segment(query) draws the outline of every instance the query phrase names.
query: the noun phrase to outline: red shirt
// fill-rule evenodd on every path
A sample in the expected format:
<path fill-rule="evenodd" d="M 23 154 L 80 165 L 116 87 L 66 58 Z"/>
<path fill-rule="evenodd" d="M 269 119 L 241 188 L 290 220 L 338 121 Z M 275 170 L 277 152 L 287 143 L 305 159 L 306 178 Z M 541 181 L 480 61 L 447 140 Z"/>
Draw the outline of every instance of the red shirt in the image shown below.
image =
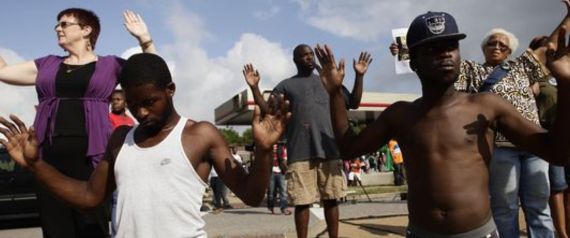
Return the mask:
<path fill-rule="evenodd" d="M 359 159 L 355 159 L 357 160 L 351 162 L 350 164 L 351 168 L 351 172 L 356 173 L 358 173 L 358 175 L 361 171 L 361 161 Z"/>
<path fill-rule="evenodd" d="M 111 122 L 112 126 L 113 130 L 114 129 L 122 125 L 126 125 L 133 126 L 134 124 L 134 122 L 132 118 L 128 116 L 124 116 L 115 114 L 111 112 L 109 114 L 109 118 Z"/>

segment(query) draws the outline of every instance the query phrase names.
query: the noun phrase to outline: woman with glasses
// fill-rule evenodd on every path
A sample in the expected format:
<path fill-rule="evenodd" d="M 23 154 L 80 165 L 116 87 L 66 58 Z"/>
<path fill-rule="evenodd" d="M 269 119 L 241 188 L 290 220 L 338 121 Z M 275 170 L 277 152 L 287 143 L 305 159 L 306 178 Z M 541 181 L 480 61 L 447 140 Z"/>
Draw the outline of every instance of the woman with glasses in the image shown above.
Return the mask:
<path fill-rule="evenodd" d="M 94 51 L 100 30 L 100 24 L 97 15 L 91 11 L 77 8 L 71 8 L 61 11 L 57 16 L 57 23 L 54 28 L 59 46 L 67 52 L 65 56 L 50 55 L 27 62 L 13 65 L 6 65 L 0 56 L 0 81 L 11 85 L 24 86 L 35 85 L 39 100 L 34 125 L 41 148 L 41 157 L 67 176 L 81 180 L 88 180 L 93 168 L 103 157 L 108 138 L 111 132 L 111 124 L 108 118 L 109 97 L 117 85 L 117 80 L 124 60 L 116 56 L 99 56 Z M 108 216 L 103 208 L 87 212 L 74 210 L 38 186 L 38 197 L 42 229 L 45 237 L 108 237 Z M 137 39 L 143 51 L 149 53 L 155 53 L 155 48 L 148 29 L 140 16 L 130 11 L 124 11 L 123 16 L 127 31 Z"/>
<path fill-rule="evenodd" d="M 550 194 L 547 162 L 532 154 L 517 148 L 501 134 L 497 133 L 495 138 L 494 151 L 490 164 L 490 179 L 489 184 L 493 216 L 501 237 L 519 237 L 519 200 L 525 215 L 529 236 L 536 237 L 554 237 L 554 228 L 548 204 Z M 539 125 L 539 118 L 535 98 L 530 86 L 534 83 L 547 78 L 548 72 L 543 65 L 545 61 L 544 47 L 536 49 L 527 49 L 518 58 L 510 58 L 517 48 L 518 40 L 513 34 L 503 29 L 492 29 L 482 40 L 481 46 L 486 62 L 482 64 L 467 60 L 463 62 L 459 79 L 455 86 L 459 91 L 479 92 L 486 91 L 495 93 L 511 103 L 523 117 Z"/>

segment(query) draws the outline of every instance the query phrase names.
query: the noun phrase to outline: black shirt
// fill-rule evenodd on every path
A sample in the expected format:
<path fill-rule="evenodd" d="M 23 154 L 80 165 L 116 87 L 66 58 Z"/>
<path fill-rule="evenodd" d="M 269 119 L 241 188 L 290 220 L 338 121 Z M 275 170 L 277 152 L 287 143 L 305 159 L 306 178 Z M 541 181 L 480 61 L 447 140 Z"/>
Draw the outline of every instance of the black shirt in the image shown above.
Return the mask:
<path fill-rule="evenodd" d="M 56 77 L 56 96 L 61 99 L 57 111 L 55 118 L 55 123 L 54 136 L 86 136 L 85 114 L 82 97 L 83 98 L 87 90 L 91 78 L 95 70 L 96 61 L 82 65 L 68 65 L 64 63 L 61 64 Z"/>

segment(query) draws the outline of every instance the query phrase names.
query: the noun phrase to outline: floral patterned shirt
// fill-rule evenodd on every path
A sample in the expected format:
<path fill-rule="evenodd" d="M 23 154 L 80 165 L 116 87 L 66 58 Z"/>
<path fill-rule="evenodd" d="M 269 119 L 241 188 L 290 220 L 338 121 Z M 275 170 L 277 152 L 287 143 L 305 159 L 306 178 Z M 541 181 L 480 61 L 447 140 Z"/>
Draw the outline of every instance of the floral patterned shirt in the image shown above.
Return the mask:
<path fill-rule="evenodd" d="M 534 82 L 541 81 L 548 76 L 540 62 L 529 49 L 514 60 L 507 60 L 510 69 L 509 73 L 492 87 L 491 91 L 509 101 L 523 117 L 539 125 L 539 121 L 538 112 L 534 96 L 530 87 Z M 477 93 L 485 80 L 493 71 L 494 67 L 468 60 L 462 60 L 460 67 L 460 75 L 454 85 L 457 91 L 472 93 Z M 496 134 L 495 143 L 500 146 L 513 146 L 500 132 Z"/>

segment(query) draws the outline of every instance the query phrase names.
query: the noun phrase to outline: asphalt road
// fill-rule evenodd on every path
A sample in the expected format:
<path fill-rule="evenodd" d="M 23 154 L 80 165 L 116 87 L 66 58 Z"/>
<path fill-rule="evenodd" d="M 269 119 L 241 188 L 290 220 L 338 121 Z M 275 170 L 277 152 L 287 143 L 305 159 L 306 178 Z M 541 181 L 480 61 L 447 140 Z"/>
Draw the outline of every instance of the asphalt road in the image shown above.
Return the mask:
<path fill-rule="evenodd" d="M 293 216 L 291 215 L 282 215 L 279 211 L 274 215 L 270 213 L 265 207 L 246 207 L 238 201 L 234 202 L 231 198 L 230 201 L 236 209 L 225 210 L 217 214 L 211 213 L 205 213 L 203 217 L 206 222 L 206 230 L 209 237 L 286 237 L 293 236 L 295 230 Z M 407 214 L 407 209 L 404 202 L 399 200 L 399 196 L 393 195 L 390 197 L 373 197 L 372 203 L 363 198 L 356 203 L 349 202 L 339 204 L 341 219 L 349 219 L 361 217 L 367 217 L 390 214 Z M 39 227 L 32 227 L 30 228 L 6 229 L 0 230 L 0 238 L 41 238 L 41 231 Z M 323 213 L 322 208 L 315 207 L 311 209 L 310 227 L 315 229 L 314 236 L 323 230 L 318 226 L 323 224 Z M 405 227 L 404 223 L 401 227 Z"/>

